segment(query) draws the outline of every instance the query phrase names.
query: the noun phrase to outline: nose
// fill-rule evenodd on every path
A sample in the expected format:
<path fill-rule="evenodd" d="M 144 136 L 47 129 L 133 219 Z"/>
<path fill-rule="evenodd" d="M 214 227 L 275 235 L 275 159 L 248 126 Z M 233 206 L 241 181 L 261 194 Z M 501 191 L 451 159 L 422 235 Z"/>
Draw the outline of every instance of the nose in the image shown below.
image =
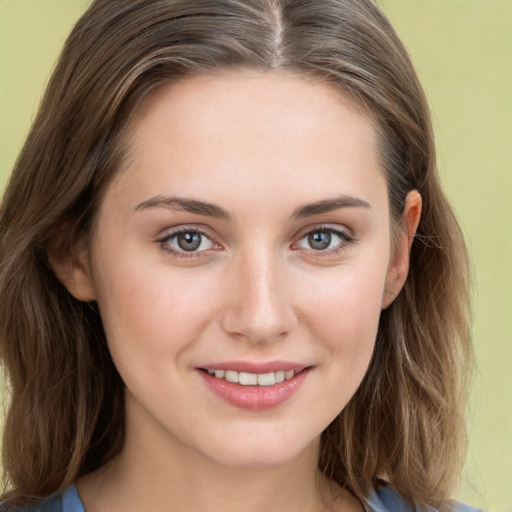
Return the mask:
<path fill-rule="evenodd" d="M 230 270 L 228 300 L 223 310 L 221 321 L 222 328 L 232 336 L 245 339 L 256 344 L 267 343 L 286 336 L 297 324 L 297 317 L 290 299 L 291 295 L 290 282 L 286 280 L 283 269 L 284 262 L 277 261 L 280 259 L 270 251 L 260 251 L 259 254 L 241 256 L 236 263 L 234 261 Z"/>

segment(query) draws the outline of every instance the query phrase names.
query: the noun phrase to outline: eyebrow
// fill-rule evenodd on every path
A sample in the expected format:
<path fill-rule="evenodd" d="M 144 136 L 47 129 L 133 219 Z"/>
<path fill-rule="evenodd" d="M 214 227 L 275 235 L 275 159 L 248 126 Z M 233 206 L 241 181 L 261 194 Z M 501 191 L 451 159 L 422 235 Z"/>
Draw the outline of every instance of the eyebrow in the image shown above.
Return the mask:
<path fill-rule="evenodd" d="M 358 207 L 367 208 L 371 208 L 370 204 L 365 200 L 351 196 L 343 195 L 330 199 L 326 199 L 297 208 L 292 215 L 293 220 L 311 216 L 331 212 L 343 208 L 353 208 Z"/>
<path fill-rule="evenodd" d="M 197 200 L 185 198 L 165 196 L 159 195 L 138 204 L 134 209 L 135 212 L 156 207 L 162 207 L 180 211 L 190 212 L 189 213 L 208 216 L 221 219 L 228 220 L 231 218 L 230 214 L 222 208 L 213 204 Z"/>
<path fill-rule="evenodd" d="M 226 210 L 214 204 L 193 199 L 159 195 L 139 203 L 134 209 L 135 212 L 151 208 L 156 208 L 161 207 L 195 214 L 208 216 L 225 220 L 230 220 L 231 216 Z M 299 207 L 293 213 L 291 219 L 298 219 L 329 212 L 344 208 L 352 208 L 356 207 L 371 208 L 370 204 L 364 200 L 353 196 L 342 195 L 335 198 L 322 200 Z"/>

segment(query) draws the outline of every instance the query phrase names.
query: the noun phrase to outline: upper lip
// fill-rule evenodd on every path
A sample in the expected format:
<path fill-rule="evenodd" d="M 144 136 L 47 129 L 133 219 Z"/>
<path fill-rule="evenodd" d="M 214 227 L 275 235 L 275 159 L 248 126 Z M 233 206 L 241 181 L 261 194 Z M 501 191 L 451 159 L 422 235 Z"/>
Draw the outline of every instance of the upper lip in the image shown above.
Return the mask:
<path fill-rule="evenodd" d="M 282 370 L 293 370 L 297 372 L 301 371 L 311 366 L 311 365 L 301 363 L 286 361 L 251 362 L 249 361 L 229 361 L 225 362 L 208 363 L 197 368 L 215 370 L 227 370 L 257 374 L 262 374 L 274 372 Z"/>

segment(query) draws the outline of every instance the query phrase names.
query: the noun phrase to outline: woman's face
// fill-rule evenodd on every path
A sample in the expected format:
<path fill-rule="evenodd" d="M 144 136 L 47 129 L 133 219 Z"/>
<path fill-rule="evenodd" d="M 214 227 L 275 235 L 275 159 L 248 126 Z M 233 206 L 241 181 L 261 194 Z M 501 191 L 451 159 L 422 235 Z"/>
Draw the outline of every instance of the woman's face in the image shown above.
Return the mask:
<path fill-rule="evenodd" d="M 316 444 L 321 432 L 346 405 L 364 378 L 374 347 L 380 312 L 395 296 L 403 282 L 407 248 L 391 254 L 386 181 L 379 163 L 375 128 L 370 119 L 336 88 L 287 74 L 239 72 L 191 78 L 159 88 L 141 105 L 130 127 L 130 150 L 121 170 L 107 190 L 96 220 L 91 245 L 80 250 L 70 289 L 79 299 L 97 300 L 113 360 L 126 385 L 128 439 L 142 437 L 158 447 L 171 446 L 224 464 L 246 466 L 275 464 L 290 460 Z"/>

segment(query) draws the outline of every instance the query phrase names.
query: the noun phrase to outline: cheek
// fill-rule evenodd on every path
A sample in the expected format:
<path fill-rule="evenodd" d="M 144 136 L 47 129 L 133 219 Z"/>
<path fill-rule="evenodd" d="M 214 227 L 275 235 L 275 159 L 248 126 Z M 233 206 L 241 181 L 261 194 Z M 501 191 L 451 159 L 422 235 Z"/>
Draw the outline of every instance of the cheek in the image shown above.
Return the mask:
<path fill-rule="evenodd" d="M 307 282 L 303 293 L 308 299 L 308 311 L 315 313 L 307 316 L 319 327 L 333 333 L 338 332 L 342 333 L 353 332 L 356 339 L 358 331 L 362 334 L 370 332 L 376 332 L 382 304 L 386 270 L 382 263 L 374 265 L 347 265 L 324 277 L 321 282 L 314 280 Z"/>
<path fill-rule="evenodd" d="M 192 278 L 192 274 L 174 271 L 161 261 L 143 264 L 144 259 L 137 256 L 136 247 L 122 249 L 119 258 L 113 259 L 107 254 L 101 254 L 97 261 L 102 261 L 102 267 L 97 271 L 96 280 L 98 291 L 98 302 L 106 335 L 111 353 L 120 371 L 136 362 L 137 367 L 154 366 L 177 358 L 183 350 L 196 342 L 212 315 L 212 302 L 209 297 L 208 290 L 211 286 L 203 279 Z"/>
<path fill-rule="evenodd" d="M 315 338 L 322 341 L 321 346 L 328 352 L 332 362 L 330 377 L 333 383 L 342 379 L 353 393 L 364 376 L 373 352 L 380 317 L 386 270 L 381 261 L 374 264 L 362 266 L 357 265 L 349 266 L 337 270 L 332 276 L 321 283 L 310 282 L 307 288 L 308 306 L 304 317 L 304 321 Z"/>

